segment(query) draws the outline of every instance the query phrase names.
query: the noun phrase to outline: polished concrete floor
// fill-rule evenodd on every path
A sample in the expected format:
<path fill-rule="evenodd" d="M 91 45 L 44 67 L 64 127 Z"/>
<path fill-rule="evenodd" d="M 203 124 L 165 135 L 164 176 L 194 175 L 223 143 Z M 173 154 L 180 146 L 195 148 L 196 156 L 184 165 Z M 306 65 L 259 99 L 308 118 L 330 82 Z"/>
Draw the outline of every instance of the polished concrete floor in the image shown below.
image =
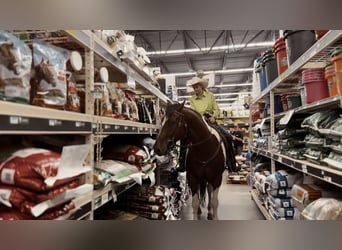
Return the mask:
<path fill-rule="evenodd" d="M 246 184 L 226 184 L 226 180 L 227 172 L 225 171 L 223 175 L 222 185 L 221 185 L 219 193 L 219 197 L 218 220 L 264 220 L 265 218 L 259 210 L 255 203 L 251 198 L 249 191 L 252 189 Z M 190 197 L 187 202 L 186 206 L 183 207 L 181 214 L 181 220 L 191 220 L 192 216 L 191 197 Z M 202 220 L 206 220 L 207 210 L 202 208 Z"/>

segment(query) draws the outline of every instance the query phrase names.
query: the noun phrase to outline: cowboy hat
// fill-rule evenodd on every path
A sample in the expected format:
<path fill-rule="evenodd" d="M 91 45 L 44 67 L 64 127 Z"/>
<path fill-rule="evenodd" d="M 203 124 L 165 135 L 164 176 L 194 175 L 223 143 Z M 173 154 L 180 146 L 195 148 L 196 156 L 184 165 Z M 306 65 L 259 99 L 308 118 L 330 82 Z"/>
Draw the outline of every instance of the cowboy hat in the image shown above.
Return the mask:
<path fill-rule="evenodd" d="M 187 83 L 188 86 L 192 86 L 192 87 L 196 84 L 202 85 L 201 86 L 205 89 L 207 88 L 209 83 L 208 80 L 209 79 L 201 78 L 196 76 L 194 77 L 190 80 Z"/>

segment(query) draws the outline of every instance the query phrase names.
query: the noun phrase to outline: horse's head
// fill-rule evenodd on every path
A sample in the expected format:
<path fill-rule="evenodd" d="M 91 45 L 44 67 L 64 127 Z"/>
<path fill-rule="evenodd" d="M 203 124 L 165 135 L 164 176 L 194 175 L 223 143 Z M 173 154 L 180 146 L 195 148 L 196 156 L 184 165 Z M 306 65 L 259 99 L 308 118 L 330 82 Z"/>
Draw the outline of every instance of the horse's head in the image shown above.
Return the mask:
<path fill-rule="evenodd" d="M 19 66 L 14 50 L 13 43 L 4 43 L 0 45 L 0 60 L 1 64 L 5 65 L 8 69 L 13 71 L 14 73 L 18 75 L 19 73 Z"/>
<path fill-rule="evenodd" d="M 52 84 L 54 88 L 56 85 L 55 75 L 53 72 L 53 65 L 50 65 L 49 62 L 45 62 L 42 58 L 42 61 L 34 67 L 34 77 L 39 83 L 41 80 L 45 80 L 48 83 Z"/>
<path fill-rule="evenodd" d="M 172 104 L 168 102 L 166 109 L 164 120 L 156 141 L 154 147 L 155 152 L 159 155 L 163 155 L 167 154 L 168 150 L 179 140 L 185 138 L 187 131 L 187 125 L 184 119 L 182 112 L 184 106 L 184 102 L 182 103 L 178 103 Z"/>

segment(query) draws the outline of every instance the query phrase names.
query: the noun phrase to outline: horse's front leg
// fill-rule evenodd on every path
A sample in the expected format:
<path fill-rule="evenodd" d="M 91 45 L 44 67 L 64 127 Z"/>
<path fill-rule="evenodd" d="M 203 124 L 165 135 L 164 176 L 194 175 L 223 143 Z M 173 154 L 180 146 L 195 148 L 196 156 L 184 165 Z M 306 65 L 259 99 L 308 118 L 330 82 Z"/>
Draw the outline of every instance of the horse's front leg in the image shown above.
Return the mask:
<path fill-rule="evenodd" d="M 213 189 L 212 198 L 212 202 L 213 216 L 213 220 L 217 220 L 218 218 L 218 212 L 217 214 L 219 202 L 218 199 L 219 187 L 217 187 L 214 191 Z"/>
<path fill-rule="evenodd" d="M 201 212 L 200 211 L 200 204 L 199 195 L 197 191 L 192 197 L 192 202 L 193 216 L 193 220 L 197 220 L 200 219 Z"/>
<path fill-rule="evenodd" d="M 212 220 L 213 218 L 213 209 L 212 202 L 213 192 L 213 188 L 211 184 L 208 184 L 207 188 L 208 194 L 208 207 L 207 205 L 208 213 L 207 218 L 208 220 Z"/>

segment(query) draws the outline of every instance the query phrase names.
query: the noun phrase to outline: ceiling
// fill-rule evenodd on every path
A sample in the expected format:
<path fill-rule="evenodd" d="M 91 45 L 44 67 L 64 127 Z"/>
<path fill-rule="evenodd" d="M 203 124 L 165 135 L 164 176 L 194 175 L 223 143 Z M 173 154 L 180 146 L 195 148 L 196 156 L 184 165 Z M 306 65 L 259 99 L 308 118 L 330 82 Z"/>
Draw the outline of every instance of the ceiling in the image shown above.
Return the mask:
<path fill-rule="evenodd" d="M 160 67 L 162 74 L 183 73 L 195 72 L 199 70 L 208 71 L 219 71 L 215 73 L 215 86 L 210 89 L 215 95 L 220 105 L 234 102 L 238 94 L 232 95 L 232 93 L 247 92 L 251 91 L 251 84 L 246 86 L 246 83 L 252 83 L 253 79 L 253 71 L 249 69 L 254 68 L 254 60 L 265 50 L 271 47 L 275 39 L 279 37 L 279 30 L 126 30 L 127 33 L 135 36 L 135 44 L 139 47 L 143 47 L 147 52 L 164 51 L 164 53 L 154 54 L 148 54 L 151 61 L 150 67 Z M 191 79 L 195 74 L 190 74 L 183 76 L 176 76 L 176 85 L 179 98 L 178 100 L 182 100 L 181 96 L 189 96 L 185 88 L 187 80 Z M 220 70 L 245 69 L 246 67 L 250 70 L 246 72 L 233 73 L 229 72 L 221 73 Z M 219 85 L 234 85 L 227 87 L 222 87 Z M 269 42 L 267 45 L 260 44 L 264 42 Z M 174 50 L 187 50 L 178 52 Z"/>

